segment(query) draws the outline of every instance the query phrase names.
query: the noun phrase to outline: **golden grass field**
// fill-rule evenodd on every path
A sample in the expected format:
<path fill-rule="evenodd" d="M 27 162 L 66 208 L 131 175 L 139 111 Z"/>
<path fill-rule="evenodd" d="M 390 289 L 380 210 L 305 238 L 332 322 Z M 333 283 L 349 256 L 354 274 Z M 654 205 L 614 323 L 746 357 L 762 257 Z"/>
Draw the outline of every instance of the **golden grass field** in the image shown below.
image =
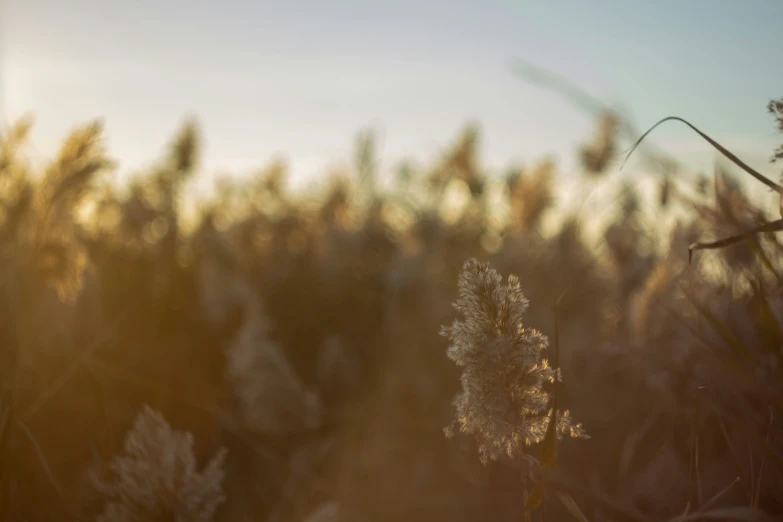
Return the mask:
<path fill-rule="evenodd" d="M 207 200 L 185 201 L 185 190 L 198 169 L 201 134 L 196 122 L 185 122 L 154 167 L 122 186 L 111 184 L 113 165 L 100 122 L 76 127 L 57 155 L 42 165 L 32 162 L 26 148 L 32 120 L 26 118 L 2 129 L 0 144 L 0 519 L 11 521 L 352 521 L 761 520 L 783 517 L 783 246 L 767 201 L 754 201 L 745 189 L 756 181 L 732 158 L 709 176 L 685 172 L 665 151 L 638 150 L 657 189 L 655 195 L 616 180 L 622 154 L 636 138 L 619 114 L 603 111 L 581 151 L 581 191 L 609 187 L 614 195 L 600 215 L 558 205 L 562 180 L 554 160 L 532 158 L 528 167 L 490 173 L 480 164 L 480 131 L 467 127 L 434 165 L 402 168 L 389 186 L 379 187 L 372 133 L 358 136 L 355 166 L 337 174 L 319 195 L 288 192 L 285 163 L 273 163 L 254 176 L 220 183 Z M 771 122 L 783 129 L 783 101 L 770 103 Z M 738 235 L 732 244 L 708 242 Z M 464 195 L 457 208 L 452 194 Z"/>

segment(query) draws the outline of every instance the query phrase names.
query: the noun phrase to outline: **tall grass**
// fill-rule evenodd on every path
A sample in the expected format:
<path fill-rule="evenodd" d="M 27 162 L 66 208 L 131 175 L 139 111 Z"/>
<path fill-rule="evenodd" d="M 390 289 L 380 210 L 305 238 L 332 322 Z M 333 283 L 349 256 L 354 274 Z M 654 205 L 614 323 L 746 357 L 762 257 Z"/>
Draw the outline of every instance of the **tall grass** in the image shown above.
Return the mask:
<path fill-rule="evenodd" d="M 156 166 L 121 190 L 104 182 L 114 169 L 98 122 L 76 128 L 48 166 L 32 168 L 25 150 L 32 123 L 28 119 L 2 130 L 0 145 L 0 515 L 3 520 L 350 520 L 744 520 L 783 515 L 783 444 L 783 308 L 780 295 L 783 248 L 764 204 L 747 197 L 743 183 L 728 169 L 715 170 L 714 183 L 678 175 L 670 161 L 649 161 L 646 166 L 663 181 L 655 209 L 633 187 L 615 182 L 618 150 L 638 137 L 620 115 L 586 102 L 599 124 L 581 152 L 586 190 L 600 183 L 616 187 L 596 238 L 585 233 L 596 219 L 588 210 L 561 206 L 556 163 L 546 160 L 503 177 L 478 164 L 479 128 L 467 128 L 435 166 L 417 170 L 406 164 L 393 188 L 381 191 L 372 133 L 358 137 L 355 166 L 315 199 L 286 191 L 286 165 L 276 162 L 251 179 L 222 183 L 207 201 L 183 202 L 183 189 L 198 170 L 200 131 L 195 120 L 184 124 Z M 463 208 L 444 213 L 451 189 L 468 194 Z M 201 209 L 193 228 L 182 217 L 186 202 Z M 731 155 L 742 171 L 775 184 Z M 554 232 L 543 225 L 554 212 L 562 215 Z M 771 102 L 769 111 L 780 125 L 780 102 Z"/>

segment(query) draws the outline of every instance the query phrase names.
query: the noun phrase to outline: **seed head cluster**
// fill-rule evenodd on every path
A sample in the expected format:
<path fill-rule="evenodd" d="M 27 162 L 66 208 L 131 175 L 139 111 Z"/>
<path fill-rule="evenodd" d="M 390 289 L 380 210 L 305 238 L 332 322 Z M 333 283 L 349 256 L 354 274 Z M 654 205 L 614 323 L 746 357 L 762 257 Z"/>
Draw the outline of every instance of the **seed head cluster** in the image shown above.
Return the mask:
<path fill-rule="evenodd" d="M 510 275 L 505 285 L 499 274 L 487 264 L 470 258 L 464 265 L 459 278 L 459 297 L 454 306 L 462 317 L 449 326 L 442 328 L 441 334 L 449 339 L 448 357 L 463 369 L 461 379 L 462 389 L 453 402 L 457 409 L 455 422 L 445 430 L 447 436 L 452 436 L 456 428 L 475 437 L 482 461 L 495 460 L 504 454 L 510 457 L 521 455 L 524 446 L 543 440 L 548 424 L 547 411 L 550 405 L 551 393 L 545 387 L 546 382 L 554 382 L 558 374 L 549 365 L 543 354 L 548 345 L 548 339 L 537 331 L 523 327 L 522 318 L 529 304 L 522 292 L 517 278 Z M 558 435 L 584 436 L 581 425 L 572 425 L 568 413 L 558 415 Z"/>
<path fill-rule="evenodd" d="M 247 424 L 255 431 L 273 436 L 286 437 L 303 430 L 314 430 L 321 426 L 322 420 L 321 402 L 317 393 L 307 388 L 279 346 L 268 337 L 269 325 L 258 304 L 251 306 L 245 319 L 227 353 L 226 376 L 233 385 Z"/>
<path fill-rule="evenodd" d="M 103 513 L 97 518 L 97 522 L 161 522 L 166 521 L 189 522 L 212 522 L 217 507 L 226 500 L 222 489 L 226 451 L 221 448 L 199 474 L 193 450 L 193 434 L 173 430 L 162 415 L 147 406 L 138 415 L 133 427 L 126 437 L 123 454 L 113 457 L 109 467 L 114 477 L 110 482 L 97 481 L 96 488 L 105 495 L 107 501 Z"/>

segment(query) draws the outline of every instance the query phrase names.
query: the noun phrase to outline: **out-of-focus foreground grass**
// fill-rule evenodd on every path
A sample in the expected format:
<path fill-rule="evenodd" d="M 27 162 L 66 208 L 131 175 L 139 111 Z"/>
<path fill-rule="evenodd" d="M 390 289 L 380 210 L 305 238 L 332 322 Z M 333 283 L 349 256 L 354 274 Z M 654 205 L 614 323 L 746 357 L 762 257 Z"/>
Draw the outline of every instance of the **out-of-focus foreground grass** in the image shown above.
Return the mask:
<path fill-rule="evenodd" d="M 315 200 L 287 192 L 285 166 L 277 163 L 243 182 L 223 182 L 199 208 L 196 223 L 184 222 L 182 194 L 198 164 L 199 134 L 195 124 L 185 124 L 158 165 L 121 190 L 104 182 L 113 167 L 97 123 L 76 129 L 45 168 L 32 167 L 24 150 L 31 123 L 25 119 L 3 130 L 0 145 L 0 511 L 1 520 L 264 520 L 429 521 L 521 520 L 526 516 L 520 471 L 508 462 L 480 464 L 473 439 L 442 433 L 454 416 L 453 398 L 460 388 L 459 370 L 448 358 L 439 327 L 453 322 L 459 270 L 470 256 L 487 261 L 503 275 L 516 274 L 530 304 L 525 323 L 553 338 L 553 306 L 559 297 L 559 363 L 564 379 L 560 400 L 592 438 L 561 441 L 557 470 L 573 487 L 571 494 L 588 520 L 656 519 L 726 507 L 757 507 L 783 516 L 783 304 L 781 300 L 783 245 L 773 234 L 759 235 L 719 251 L 697 252 L 689 266 L 688 245 L 715 232 L 731 236 L 767 219 L 760 202 L 750 200 L 730 171 L 718 169 L 712 179 L 669 169 L 650 173 L 662 181 L 654 208 L 643 208 L 633 186 L 618 184 L 614 207 L 605 209 L 599 235 L 583 233 L 595 217 L 577 208 L 562 216 L 556 229 L 542 226 L 558 197 L 557 165 L 548 161 L 490 176 L 478 161 L 478 132 L 468 128 L 440 162 L 428 168 L 402 168 L 392 186 L 379 190 L 371 134 L 359 138 L 355 168 L 341 175 Z M 582 151 L 584 192 L 614 182 L 618 145 L 616 116 L 604 114 L 595 137 Z M 535 520 L 567 520 L 572 516 L 547 489 L 542 506 L 528 515 Z M 184 506 L 180 518 L 148 508 L 156 503 Z M 447 205 L 455 192 L 466 195 L 458 212 Z M 161 467 L 177 482 L 154 483 Z M 181 493 L 152 499 L 144 491 Z"/>

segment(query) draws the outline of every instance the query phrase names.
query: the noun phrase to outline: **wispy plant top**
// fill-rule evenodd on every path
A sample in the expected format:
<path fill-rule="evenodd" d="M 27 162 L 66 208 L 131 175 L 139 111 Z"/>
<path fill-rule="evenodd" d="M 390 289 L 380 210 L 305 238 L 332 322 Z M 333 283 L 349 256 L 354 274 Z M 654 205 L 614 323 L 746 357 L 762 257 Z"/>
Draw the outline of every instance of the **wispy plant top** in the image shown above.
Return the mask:
<path fill-rule="evenodd" d="M 447 352 L 450 359 L 463 368 L 462 390 L 454 400 L 457 411 L 455 424 L 446 429 L 447 436 L 452 436 L 455 426 L 461 431 L 475 436 L 483 462 L 503 456 L 515 457 L 522 454 L 524 446 L 543 440 L 548 424 L 548 418 L 545 414 L 550 407 L 551 393 L 544 387 L 547 382 L 553 383 L 558 375 L 543 355 L 549 343 L 547 338 L 538 331 L 524 327 L 522 320 L 529 304 L 522 292 L 517 278 L 512 274 L 504 285 L 501 276 L 487 264 L 471 258 L 464 265 L 459 278 L 460 295 L 454 306 L 464 319 L 456 319 L 450 327 L 443 327 L 441 334 L 449 338 L 451 345 Z M 565 411 L 558 423 L 558 436 L 585 437 L 581 425 L 572 423 Z"/>

